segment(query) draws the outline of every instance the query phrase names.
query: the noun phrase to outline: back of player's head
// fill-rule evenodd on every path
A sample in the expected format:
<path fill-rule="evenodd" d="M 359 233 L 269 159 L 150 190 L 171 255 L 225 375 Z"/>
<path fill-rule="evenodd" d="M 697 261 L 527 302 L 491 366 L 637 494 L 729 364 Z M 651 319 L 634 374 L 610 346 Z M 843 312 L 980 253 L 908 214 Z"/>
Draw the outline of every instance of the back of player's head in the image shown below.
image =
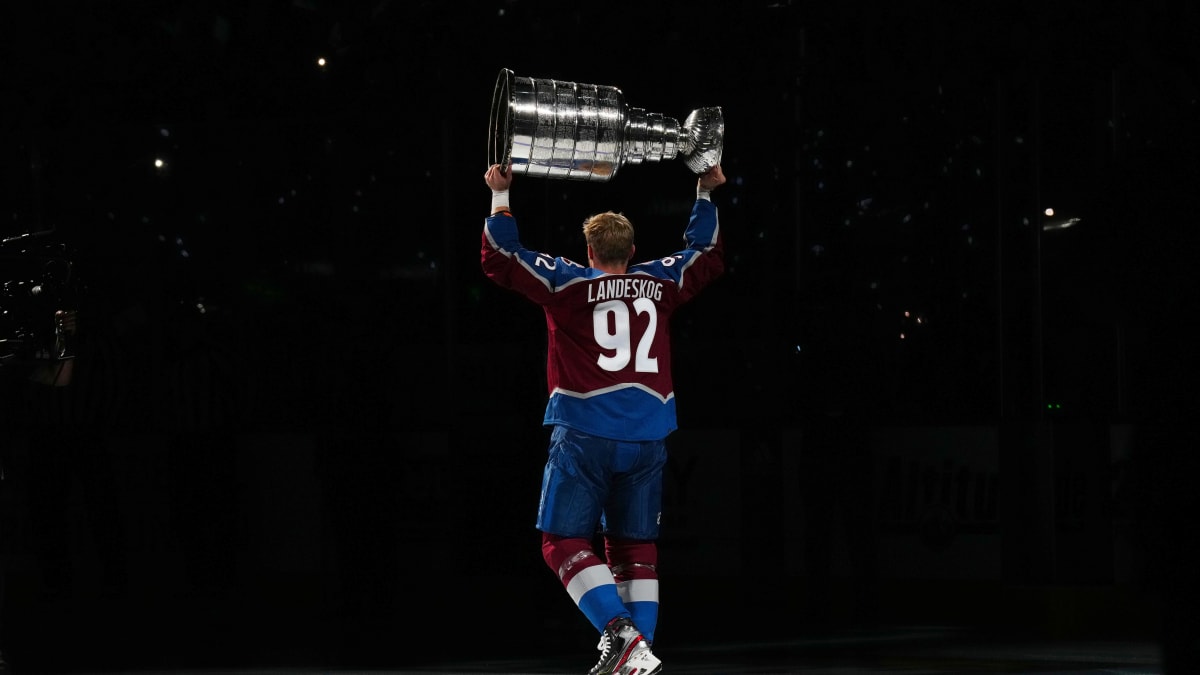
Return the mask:
<path fill-rule="evenodd" d="M 602 263 L 619 263 L 628 261 L 632 253 L 634 242 L 634 230 L 630 221 L 622 214 L 609 211 L 591 216 L 584 221 L 583 226 L 584 237 L 595 259 Z"/>

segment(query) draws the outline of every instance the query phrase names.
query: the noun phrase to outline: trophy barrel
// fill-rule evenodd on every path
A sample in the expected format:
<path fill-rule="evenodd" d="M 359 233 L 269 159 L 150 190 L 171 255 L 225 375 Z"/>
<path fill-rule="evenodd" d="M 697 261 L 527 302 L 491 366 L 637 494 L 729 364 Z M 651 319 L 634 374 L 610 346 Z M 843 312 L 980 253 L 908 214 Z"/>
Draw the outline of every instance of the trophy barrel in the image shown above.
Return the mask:
<path fill-rule="evenodd" d="M 488 164 L 510 165 L 513 172 L 549 178 L 595 181 L 609 181 L 623 165 L 674 159 L 681 154 L 693 172 L 701 173 L 720 161 L 723 131 L 721 108 L 704 108 L 693 112 L 683 127 L 675 119 L 626 105 L 622 92 L 615 87 L 548 79 L 516 76 L 511 70 L 502 69 L 497 79 L 491 104 L 488 139 Z"/>

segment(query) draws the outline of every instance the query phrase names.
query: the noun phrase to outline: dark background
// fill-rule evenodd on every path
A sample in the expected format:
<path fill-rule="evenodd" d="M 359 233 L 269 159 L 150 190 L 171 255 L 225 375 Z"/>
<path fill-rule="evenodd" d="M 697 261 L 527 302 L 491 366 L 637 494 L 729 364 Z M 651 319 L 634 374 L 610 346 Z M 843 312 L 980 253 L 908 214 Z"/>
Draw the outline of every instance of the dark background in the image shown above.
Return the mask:
<path fill-rule="evenodd" d="M 515 626 L 530 625 L 563 649 L 587 651 L 594 639 L 542 562 L 532 525 L 544 449 L 544 328 L 539 310 L 488 283 L 478 268 L 490 99 L 498 72 L 621 87 L 628 104 L 682 120 L 695 107 L 720 104 L 726 116 L 725 185 L 717 194 L 728 255 L 727 275 L 675 318 L 679 419 L 737 472 L 690 488 L 723 523 L 680 527 L 721 542 L 708 548 L 666 539 L 663 554 L 691 558 L 673 599 L 664 598 L 664 629 L 700 635 L 718 613 L 756 635 L 927 620 L 1010 629 L 1155 636 L 1175 655 L 1176 599 L 1192 589 L 1181 537 L 1194 528 L 1193 313 L 1196 306 L 1197 10 L 1187 3 L 604 3 L 254 2 L 7 4 L 0 12 L 0 234 L 4 235 L 5 331 L 27 319 L 40 335 L 54 303 L 79 310 L 75 383 L 64 391 L 35 391 L 5 364 L 3 538 L 5 593 L 0 649 L 26 670 L 38 667 L 225 664 L 404 664 L 438 659 L 414 649 L 414 633 L 462 652 L 511 648 Z M 878 458 L 899 430 L 990 429 L 1000 500 L 983 527 L 1003 542 L 1000 562 L 963 588 L 957 572 L 914 581 L 889 572 L 870 538 L 894 516 L 875 502 L 897 475 Z M 608 207 L 631 215 L 646 256 L 677 247 L 695 183 L 681 161 L 628 166 L 604 185 L 517 176 L 512 199 L 528 246 L 581 259 L 583 216 Z M 73 275 L 47 299 L 20 294 L 49 258 L 71 260 Z M 781 595 L 740 583 L 747 572 L 799 590 Z M 915 547 L 938 533 L 919 524 Z M 783 545 L 799 539 L 801 564 Z"/>

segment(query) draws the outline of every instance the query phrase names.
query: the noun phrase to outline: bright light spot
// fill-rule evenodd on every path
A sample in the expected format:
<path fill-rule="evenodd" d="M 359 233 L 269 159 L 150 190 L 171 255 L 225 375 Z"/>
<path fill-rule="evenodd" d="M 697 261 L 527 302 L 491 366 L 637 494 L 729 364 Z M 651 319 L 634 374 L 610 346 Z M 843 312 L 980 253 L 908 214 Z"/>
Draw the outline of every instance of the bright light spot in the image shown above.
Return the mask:
<path fill-rule="evenodd" d="M 1049 207 L 1044 210 L 1044 215 L 1049 216 L 1053 216 L 1054 214 L 1054 209 Z"/>
<path fill-rule="evenodd" d="M 904 333 L 900 333 L 899 335 L 899 339 L 903 340 L 906 339 L 906 335 Z"/>
<path fill-rule="evenodd" d="M 1081 222 L 1081 218 L 1066 218 L 1068 219 L 1059 220 L 1045 223 L 1043 226 L 1043 231 L 1061 230 L 1069 228 Z"/>
<path fill-rule="evenodd" d="M 327 64 L 327 60 L 323 57 L 318 57 L 315 63 L 319 66 L 317 67 L 324 68 Z"/>
<path fill-rule="evenodd" d="M 903 313 L 905 318 L 909 318 L 911 315 L 909 311 L 904 311 L 904 313 Z"/>
<path fill-rule="evenodd" d="M 154 161 L 154 165 L 155 167 L 160 169 L 164 167 L 165 165 L 165 161 L 160 158 L 156 158 Z"/>

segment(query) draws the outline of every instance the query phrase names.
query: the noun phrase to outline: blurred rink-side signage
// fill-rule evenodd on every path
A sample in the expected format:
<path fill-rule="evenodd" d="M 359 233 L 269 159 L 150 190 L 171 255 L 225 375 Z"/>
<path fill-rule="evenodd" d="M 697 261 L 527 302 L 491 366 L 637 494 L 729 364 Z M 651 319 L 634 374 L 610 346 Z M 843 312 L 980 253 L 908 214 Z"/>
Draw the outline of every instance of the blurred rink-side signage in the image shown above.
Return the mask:
<path fill-rule="evenodd" d="M 1002 545 L 999 515 L 999 435 L 994 427 L 964 426 L 958 427 L 893 428 L 880 431 L 874 439 L 874 463 L 877 501 L 875 507 L 881 577 L 955 579 L 996 579 L 1002 575 Z"/>

